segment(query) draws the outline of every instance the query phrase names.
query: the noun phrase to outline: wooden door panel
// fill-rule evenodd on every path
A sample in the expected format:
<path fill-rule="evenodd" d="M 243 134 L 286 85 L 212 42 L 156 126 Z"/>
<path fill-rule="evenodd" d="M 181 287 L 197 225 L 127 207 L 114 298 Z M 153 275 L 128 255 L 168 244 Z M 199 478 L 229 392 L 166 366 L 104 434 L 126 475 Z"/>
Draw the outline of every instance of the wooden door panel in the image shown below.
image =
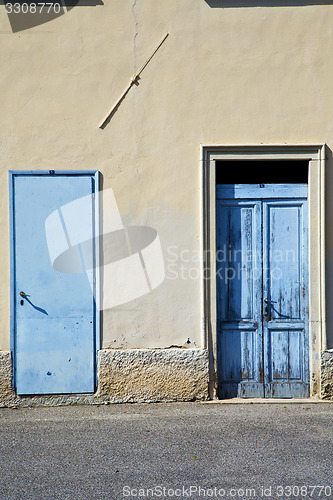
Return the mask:
<path fill-rule="evenodd" d="M 269 340 L 271 347 L 270 365 L 269 367 L 271 380 L 275 381 L 286 380 L 302 380 L 303 370 L 302 371 L 303 348 L 303 339 L 304 331 L 300 330 L 269 330 Z"/>
<path fill-rule="evenodd" d="M 219 321 L 218 354 L 218 362 L 220 367 L 219 390 L 222 397 L 262 397 L 263 393 L 262 380 L 262 362 L 257 360 L 262 358 L 262 324 L 260 315 L 261 307 L 260 303 L 261 297 L 262 269 L 260 261 L 261 247 L 261 216 L 260 203 L 253 201 L 230 200 L 217 202 L 217 218 L 219 230 L 217 237 L 217 265 L 218 299 L 217 305 Z"/>
<path fill-rule="evenodd" d="M 220 391 L 224 398 L 239 397 L 263 397 L 263 387 L 261 378 L 260 367 L 258 369 L 257 356 L 262 350 L 261 344 L 262 340 L 259 329 L 244 329 L 244 325 L 240 325 L 239 329 L 235 328 L 227 329 L 224 324 L 221 329 L 220 335 L 218 364 L 221 368 L 220 374 L 221 378 Z"/>
<path fill-rule="evenodd" d="M 302 259 L 301 250 L 301 240 L 299 232 L 299 226 L 302 206 L 286 206 L 281 204 L 275 205 L 271 203 L 267 203 L 267 222 L 266 227 L 267 237 L 267 241 L 265 249 L 267 267 L 265 276 L 266 283 L 269 287 L 271 307 L 271 313 L 270 315 L 272 319 L 300 319 L 301 266 Z"/>
<path fill-rule="evenodd" d="M 268 315 L 264 316 L 264 355 L 265 377 L 265 397 L 306 397 L 309 393 L 308 366 L 308 293 L 307 270 L 307 199 L 287 199 L 263 201 L 263 219 L 264 223 L 263 240 L 264 265 L 263 282 L 263 293 L 264 303 L 268 310 Z"/>

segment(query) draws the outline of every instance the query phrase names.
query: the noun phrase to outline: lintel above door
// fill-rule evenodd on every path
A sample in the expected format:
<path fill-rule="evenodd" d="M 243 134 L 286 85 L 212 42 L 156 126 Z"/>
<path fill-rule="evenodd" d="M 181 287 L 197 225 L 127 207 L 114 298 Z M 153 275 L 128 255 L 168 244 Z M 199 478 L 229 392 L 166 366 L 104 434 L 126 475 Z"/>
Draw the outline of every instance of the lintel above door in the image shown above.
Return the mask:
<path fill-rule="evenodd" d="M 224 185 L 217 184 L 216 187 L 216 199 L 228 198 L 232 197 L 237 198 L 255 199 L 266 198 L 282 199 L 290 196 L 291 188 L 294 197 L 307 197 L 308 189 L 307 184 L 294 184 L 290 185 L 284 184 L 246 184 Z"/>

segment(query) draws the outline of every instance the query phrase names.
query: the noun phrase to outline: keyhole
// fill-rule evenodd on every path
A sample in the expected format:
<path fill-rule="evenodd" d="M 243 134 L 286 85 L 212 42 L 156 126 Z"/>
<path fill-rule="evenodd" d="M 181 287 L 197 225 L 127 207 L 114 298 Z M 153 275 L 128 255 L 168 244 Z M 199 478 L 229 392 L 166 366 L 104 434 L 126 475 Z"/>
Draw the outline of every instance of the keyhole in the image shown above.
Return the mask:
<path fill-rule="evenodd" d="M 24 302 L 23 298 L 20 302 L 21 306 L 25 305 L 24 304 Z"/>
<path fill-rule="evenodd" d="M 268 307 L 266 304 L 265 308 L 264 312 L 265 310 L 266 320 L 267 322 L 270 321 L 270 312 L 268 311 Z"/>

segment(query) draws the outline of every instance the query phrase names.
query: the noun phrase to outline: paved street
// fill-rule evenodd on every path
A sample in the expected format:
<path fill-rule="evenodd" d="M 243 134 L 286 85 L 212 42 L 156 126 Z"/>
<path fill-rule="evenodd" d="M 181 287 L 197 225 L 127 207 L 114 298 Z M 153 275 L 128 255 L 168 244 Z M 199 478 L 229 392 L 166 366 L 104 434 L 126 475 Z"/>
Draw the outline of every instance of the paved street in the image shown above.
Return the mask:
<path fill-rule="evenodd" d="M 171 404 L 141 404 L 46 408 L 0 409 L 0 499 L 41 499 L 74 500 L 140 498 L 267 498 L 271 499 L 304 498 L 324 500 L 333 498 L 332 466 L 333 462 L 333 404 L 228 404 L 175 403 Z"/>

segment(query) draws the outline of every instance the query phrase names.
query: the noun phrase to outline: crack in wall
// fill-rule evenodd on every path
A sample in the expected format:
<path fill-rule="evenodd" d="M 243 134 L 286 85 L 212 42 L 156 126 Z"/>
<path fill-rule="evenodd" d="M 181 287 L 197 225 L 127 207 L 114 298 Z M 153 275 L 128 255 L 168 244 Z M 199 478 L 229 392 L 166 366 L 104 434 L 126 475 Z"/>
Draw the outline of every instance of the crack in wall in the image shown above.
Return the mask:
<path fill-rule="evenodd" d="M 138 34 L 138 19 L 136 14 L 135 11 L 137 4 L 137 0 L 134 0 L 132 6 L 132 13 L 134 21 L 134 30 L 133 45 L 134 61 L 133 70 L 135 74 L 137 67 L 137 50 L 136 41 Z"/>

